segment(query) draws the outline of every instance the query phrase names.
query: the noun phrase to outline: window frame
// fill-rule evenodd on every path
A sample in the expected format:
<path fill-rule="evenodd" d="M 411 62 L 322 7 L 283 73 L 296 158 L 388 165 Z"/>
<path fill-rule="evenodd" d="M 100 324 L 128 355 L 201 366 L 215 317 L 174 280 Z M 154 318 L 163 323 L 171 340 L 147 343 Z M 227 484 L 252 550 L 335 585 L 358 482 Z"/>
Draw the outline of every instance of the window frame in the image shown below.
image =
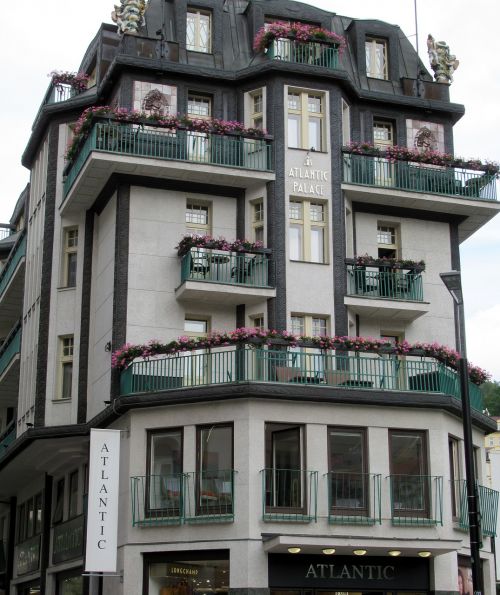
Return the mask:
<path fill-rule="evenodd" d="M 211 203 L 195 200 L 187 197 L 185 209 L 185 217 L 186 233 L 193 235 L 211 235 L 212 212 Z M 188 219 L 189 211 L 195 212 L 198 210 L 201 212 L 206 212 L 206 223 L 190 222 Z"/>
<path fill-rule="evenodd" d="M 62 288 L 72 289 L 76 287 L 77 283 L 78 265 L 78 253 L 79 231 L 77 226 L 63 228 L 63 253 L 62 276 Z"/>
<path fill-rule="evenodd" d="M 328 216 L 329 214 L 327 201 L 323 201 L 315 199 L 304 199 L 293 196 L 289 198 L 288 211 L 288 252 L 289 260 L 293 262 L 305 262 L 315 264 L 328 264 L 329 260 L 328 247 Z M 312 232 L 315 228 L 322 229 L 322 260 L 312 260 Z M 300 232 L 299 236 L 299 253 L 302 258 L 292 258 L 292 241 L 294 240 L 290 231 L 292 227 L 299 228 Z M 312 220 L 311 215 L 313 205 L 322 207 L 323 221 Z M 291 204 L 301 204 L 301 218 L 290 218 L 291 208 Z"/>
<path fill-rule="evenodd" d="M 41 535 L 42 529 L 43 499 L 43 491 L 39 491 L 34 494 L 17 505 L 16 516 L 15 544 L 19 544 L 39 535 Z M 2 535 L 0 535 L 0 540 L 2 539 Z M 30 510 L 31 512 L 31 520 L 30 517 Z"/>
<path fill-rule="evenodd" d="M 368 35 L 365 39 L 365 59 L 366 75 L 368 78 L 372 78 L 380 80 L 389 80 L 388 48 L 388 40 L 382 37 Z M 381 72 L 377 65 L 377 46 L 383 46 L 383 67 Z"/>
<path fill-rule="evenodd" d="M 59 336 L 59 342 L 58 351 L 59 355 L 58 374 L 56 398 L 57 401 L 68 401 L 72 399 L 72 395 L 74 375 L 74 347 L 75 349 L 74 334 L 69 335 L 63 335 Z M 69 387 L 66 386 L 67 377 L 65 372 L 66 366 L 70 365 L 71 367 Z M 69 388 L 69 396 L 64 396 L 66 388 Z M 65 354 L 65 349 L 71 349 L 71 354 Z M 65 341 L 71 341 L 71 344 L 65 345 Z"/>
<path fill-rule="evenodd" d="M 326 152 L 328 145 L 326 130 L 326 92 L 317 90 L 288 87 L 286 90 L 285 102 L 286 100 L 286 117 L 287 145 L 288 149 L 295 149 L 319 152 Z M 311 140 L 310 135 L 310 123 L 312 119 L 319 119 L 319 146 L 315 146 Z M 298 136 L 296 145 L 290 143 L 291 139 L 289 123 L 291 120 L 298 121 L 297 130 Z M 310 111 L 309 106 L 309 98 L 320 99 L 320 112 Z M 297 107 L 290 107 L 290 96 L 298 96 Z"/>
<path fill-rule="evenodd" d="M 351 127 L 350 108 L 350 104 L 343 98 L 341 98 L 342 127 L 342 145 L 347 146 L 351 141 Z"/>
<path fill-rule="evenodd" d="M 460 497 L 462 486 L 459 482 L 463 481 L 462 464 L 461 440 L 454 436 L 448 434 L 448 448 L 451 492 L 451 499 L 452 519 L 457 520 L 460 514 L 461 497 Z"/>
<path fill-rule="evenodd" d="M 212 54 L 212 44 L 213 42 L 212 37 L 213 15 L 212 10 L 202 9 L 192 6 L 188 6 L 186 13 L 186 50 L 196 52 L 208 54 Z M 206 47 L 201 44 L 201 27 L 200 25 L 202 16 L 208 17 L 208 34 Z M 189 16 L 191 14 L 194 18 L 194 44 L 188 44 L 188 38 Z"/>
<path fill-rule="evenodd" d="M 259 198 L 254 200 L 250 201 L 251 213 L 252 235 L 254 241 L 261 241 L 264 245 L 265 233 L 265 208 L 263 196 Z"/>

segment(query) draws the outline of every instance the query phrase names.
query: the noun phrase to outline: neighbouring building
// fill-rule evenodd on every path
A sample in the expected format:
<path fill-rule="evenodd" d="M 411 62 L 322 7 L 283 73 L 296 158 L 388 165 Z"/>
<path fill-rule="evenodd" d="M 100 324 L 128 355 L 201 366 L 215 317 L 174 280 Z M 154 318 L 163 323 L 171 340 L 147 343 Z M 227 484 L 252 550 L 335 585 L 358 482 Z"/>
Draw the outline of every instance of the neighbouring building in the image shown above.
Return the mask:
<path fill-rule="evenodd" d="M 56 73 L 36 117 L 22 160 L 32 174 L 9 223 L 0 230 L 0 594 L 117 595 L 315 595 L 319 593 L 471 593 L 460 391 L 453 349 L 457 343 L 453 303 L 438 273 L 460 268 L 460 244 L 498 213 L 495 166 L 453 159 L 453 125 L 464 115 L 464 107 L 450 101 L 448 82 L 435 82 L 398 26 L 379 21 L 352 19 L 289 0 L 199 0 L 195 3 L 123 0 L 112 16 L 117 24 L 102 24 L 75 73 Z M 120 429 L 117 572 L 83 577 L 89 465 L 89 433 L 91 429 Z M 472 369 L 470 387 L 482 526 L 481 564 L 485 595 L 495 592 L 494 547 L 498 493 L 487 486 L 483 439 L 497 424 L 482 411 L 481 370 Z M 440 41 L 429 46 L 437 78 L 450 82 L 454 58 Z"/>

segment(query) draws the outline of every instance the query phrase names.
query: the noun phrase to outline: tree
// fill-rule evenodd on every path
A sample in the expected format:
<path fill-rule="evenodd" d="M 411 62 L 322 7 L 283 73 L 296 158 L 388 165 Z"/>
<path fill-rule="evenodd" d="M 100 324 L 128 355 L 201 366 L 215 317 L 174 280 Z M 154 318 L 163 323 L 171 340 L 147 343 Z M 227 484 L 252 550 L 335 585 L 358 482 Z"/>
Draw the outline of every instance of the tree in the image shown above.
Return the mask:
<path fill-rule="evenodd" d="M 490 416 L 500 416 L 500 381 L 494 381 L 492 382 L 486 382 L 481 386 L 481 390 L 483 397 L 484 402 L 484 406 L 489 412 Z"/>

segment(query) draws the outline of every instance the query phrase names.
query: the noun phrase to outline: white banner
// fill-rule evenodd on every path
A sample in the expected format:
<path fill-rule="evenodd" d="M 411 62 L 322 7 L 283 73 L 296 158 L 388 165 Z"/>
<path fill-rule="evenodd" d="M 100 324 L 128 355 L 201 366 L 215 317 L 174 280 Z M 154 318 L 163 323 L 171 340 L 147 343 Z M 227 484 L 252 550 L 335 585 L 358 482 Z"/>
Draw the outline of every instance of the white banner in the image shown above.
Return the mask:
<path fill-rule="evenodd" d="M 96 429 L 91 429 L 90 438 L 89 475 L 87 530 L 85 571 L 93 572 L 116 572 L 119 486 L 120 430 Z"/>

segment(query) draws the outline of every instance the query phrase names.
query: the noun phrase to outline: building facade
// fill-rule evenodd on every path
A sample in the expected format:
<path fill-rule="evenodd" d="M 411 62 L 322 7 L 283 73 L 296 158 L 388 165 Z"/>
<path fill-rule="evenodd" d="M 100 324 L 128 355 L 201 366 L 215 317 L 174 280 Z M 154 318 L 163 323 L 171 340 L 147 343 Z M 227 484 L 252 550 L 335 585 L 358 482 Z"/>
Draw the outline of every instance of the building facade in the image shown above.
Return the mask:
<path fill-rule="evenodd" d="M 77 75 L 56 75 L 40 107 L 22 160 L 32 176 L 0 241 L 0 332 L 4 340 L 0 348 L 0 590 L 12 594 L 90 594 L 199 595 L 215 593 L 293 595 L 317 592 L 472 593 L 459 382 L 453 352 L 432 344 L 457 345 L 453 304 L 438 273 L 460 268 L 460 244 L 497 213 L 496 172 L 485 165 L 442 160 L 436 154 L 453 154 L 453 126 L 465 109 L 449 100 L 449 84 L 435 83 L 398 27 L 378 21 L 352 19 L 288 0 L 199 0 L 194 4 L 150 0 L 145 11 L 141 2 L 123 2 L 113 15 L 118 25 L 103 24 L 89 46 Z M 120 429 L 117 571 L 99 576 L 84 571 L 90 429 Z M 481 560 L 485 594 L 494 593 L 497 492 L 487 487 L 483 439 L 497 424 L 483 413 L 478 375 L 471 374 L 470 389 L 482 525 Z"/>

